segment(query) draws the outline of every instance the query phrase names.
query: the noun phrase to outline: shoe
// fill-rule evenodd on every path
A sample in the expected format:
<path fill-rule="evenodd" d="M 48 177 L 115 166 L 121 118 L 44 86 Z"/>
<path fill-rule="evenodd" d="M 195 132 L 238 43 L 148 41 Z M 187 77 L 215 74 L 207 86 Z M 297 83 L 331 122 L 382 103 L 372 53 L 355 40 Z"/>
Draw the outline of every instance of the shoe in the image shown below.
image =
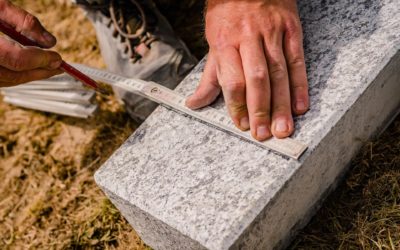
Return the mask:
<path fill-rule="evenodd" d="M 75 0 L 76 4 L 82 6 L 95 27 L 102 54 L 108 69 L 112 72 L 128 77 L 156 82 L 172 89 L 183 79 L 198 62 L 196 58 L 192 56 L 185 44 L 176 36 L 166 18 L 161 15 L 152 1 L 144 0 Z M 123 101 L 130 116 L 137 122 L 141 122 L 156 108 L 157 104 L 137 95 L 122 90 L 114 87 L 115 94 Z"/>

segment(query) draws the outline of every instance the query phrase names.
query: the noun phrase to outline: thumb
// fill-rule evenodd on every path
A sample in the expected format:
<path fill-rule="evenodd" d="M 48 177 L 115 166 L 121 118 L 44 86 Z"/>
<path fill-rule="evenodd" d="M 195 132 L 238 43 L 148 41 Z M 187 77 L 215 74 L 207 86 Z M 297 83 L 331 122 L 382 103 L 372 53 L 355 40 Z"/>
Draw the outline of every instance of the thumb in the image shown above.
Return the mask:
<path fill-rule="evenodd" d="M 186 106 L 192 109 L 198 109 L 206 106 L 212 103 L 217 97 L 221 93 L 221 89 L 218 83 L 216 70 L 215 61 L 211 55 L 209 55 L 207 61 L 202 78 L 199 85 L 193 95 L 187 98 L 186 102 Z"/>
<path fill-rule="evenodd" d="M 14 5 L 7 0 L 0 0 L 0 19 L 10 25 L 18 32 L 19 32 L 28 38 L 39 43 L 42 47 L 46 48 L 50 48 L 56 44 L 56 38 L 45 29 L 37 18 L 24 10 Z"/>

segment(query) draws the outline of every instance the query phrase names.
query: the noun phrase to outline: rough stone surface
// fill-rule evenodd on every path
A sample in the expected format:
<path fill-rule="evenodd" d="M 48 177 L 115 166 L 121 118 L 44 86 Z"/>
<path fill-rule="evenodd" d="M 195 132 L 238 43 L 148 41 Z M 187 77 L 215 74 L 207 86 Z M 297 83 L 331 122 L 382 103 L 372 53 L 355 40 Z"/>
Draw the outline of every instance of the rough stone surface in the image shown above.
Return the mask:
<path fill-rule="evenodd" d="M 398 0 L 367 0 L 363 1 L 299 1 L 305 37 L 305 50 L 310 87 L 311 109 L 307 114 L 296 119 L 296 132 L 292 137 L 309 145 L 309 149 L 299 161 L 282 157 L 164 108 L 158 108 L 105 164 L 96 174 L 96 181 L 129 221 L 147 244 L 156 249 L 266 249 L 284 246 L 297 229 L 306 223 L 327 193 L 331 190 L 362 143 L 382 127 L 394 115 L 400 104 L 400 7 Z M 192 93 L 199 80 L 204 62 L 201 63 L 176 90 L 185 95 Z M 221 101 L 214 106 L 224 109 Z"/>

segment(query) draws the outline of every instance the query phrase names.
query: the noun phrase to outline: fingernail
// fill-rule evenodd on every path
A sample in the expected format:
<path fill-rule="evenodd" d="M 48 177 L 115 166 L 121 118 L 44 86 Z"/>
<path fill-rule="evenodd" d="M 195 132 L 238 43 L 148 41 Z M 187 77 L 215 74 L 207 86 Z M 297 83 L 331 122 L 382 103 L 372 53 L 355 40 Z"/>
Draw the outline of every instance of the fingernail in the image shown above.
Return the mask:
<path fill-rule="evenodd" d="M 297 101 L 296 104 L 296 110 L 298 111 L 302 111 L 306 109 L 305 102 L 303 101 Z"/>
<path fill-rule="evenodd" d="M 62 61 L 59 60 L 51 62 L 49 66 L 51 70 L 52 69 L 58 69 L 61 65 Z"/>
<path fill-rule="evenodd" d="M 249 123 L 249 119 L 246 115 L 244 118 L 243 116 L 240 120 L 240 127 L 245 130 L 248 130 L 250 127 Z"/>
<path fill-rule="evenodd" d="M 269 137 L 270 135 L 268 127 L 264 125 L 260 125 L 262 126 L 258 126 L 257 131 L 257 138 L 260 139 L 265 139 Z"/>
<path fill-rule="evenodd" d="M 195 108 L 193 104 L 193 95 L 192 95 L 188 97 L 187 98 L 185 102 L 185 105 L 190 108 L 192 109 Z"/>
<path fill-rule="evenodd" d="M 49 33 L 45 31 L 45 32 L 42 33 L 42 35 L 47 42 L 52 44 L 55 43 L 55 39 L 56 40 L 54 36 Z"/>
<path fill-rule="evenodd" d="M 287 132 L 288 130 L 288 124 L 286 120 L 287 119 L 280 118 L 275 121 L 275 130 L 278 132 Z"/>

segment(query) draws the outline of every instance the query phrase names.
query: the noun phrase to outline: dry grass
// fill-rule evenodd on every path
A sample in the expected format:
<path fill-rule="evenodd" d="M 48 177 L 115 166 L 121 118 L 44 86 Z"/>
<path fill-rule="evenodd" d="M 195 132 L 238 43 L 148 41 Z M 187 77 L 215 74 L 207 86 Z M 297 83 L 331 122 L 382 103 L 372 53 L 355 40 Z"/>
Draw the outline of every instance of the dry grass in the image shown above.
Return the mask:
<path fill-rule="evenodd" d="M 400 115 L 393 123 L 377 140 L 366 143 L 361 151 L 352 164 L 352 168 L 346 179 L 328 199 L 322 208 L 309 224 L 296 239 L 292 245 L 291 249 L 385 249 L 396 250 L 400 249 Z"/>
<path fill-rule="evenodd" d="M 93 179 L 93 173 L 134 130 L 135 126 L 111 95 L 110 97 L 97 97 L 102 109 L 97 117 L 86 120 L 75 119 L 16 108 L 0 102 L 0 249 L 148 249 L 114 207 L 96 186 Z M 354 162 L 353 167 L 346 180 L 328 200 L 318 214 L 294 242 L 291 249 L 400 249 L 400 209 L 399 205 L 400 193 L 400 117 L 377 141 L 368 143 Z M 59 39 L 56 49 L 65 59 L 98 67 L 103 67 L 94 31 L 81 12 L 69 4 L 68 0 L 40 0 L 36 1 L 18 0 L 17 3 L 35 13 L 43 22 Z M 202 37 L 202 17 L 203 0 L 183 1 L 157 0 L 161 11 L 166 13 L 172 24 L 198 57 L 203 56 L 207 48 Z M 187 15 L 180 15 L 176 13 L 190 13 Z"/>
<path fill-rule="evenodd" d="M 0 246 L 5 249 L 70 249 L 93 248 L 100 249 L 117 247 L 135 249 L 146 248 L 143 243 L 97 187 L 93 179 L 93 173 L 134 130 L 135 126 L 112 95 L 108 97 L 97 97 L 102 109 L 97 116 L 88 120 L 75 119 L 16 108 L 0 102 L 0 176 L 2 181 L 0 185 Z M 83 63 L 98 67 L 103 67 L 94 31 L 82 13 L 68 4 L 57 4 L 52 0 L 32 1 L 16 1 L 38 16 L 49 29 L 57 36 L 59 41 L 55 49 L 61 53 L 66 60 Z"/>

